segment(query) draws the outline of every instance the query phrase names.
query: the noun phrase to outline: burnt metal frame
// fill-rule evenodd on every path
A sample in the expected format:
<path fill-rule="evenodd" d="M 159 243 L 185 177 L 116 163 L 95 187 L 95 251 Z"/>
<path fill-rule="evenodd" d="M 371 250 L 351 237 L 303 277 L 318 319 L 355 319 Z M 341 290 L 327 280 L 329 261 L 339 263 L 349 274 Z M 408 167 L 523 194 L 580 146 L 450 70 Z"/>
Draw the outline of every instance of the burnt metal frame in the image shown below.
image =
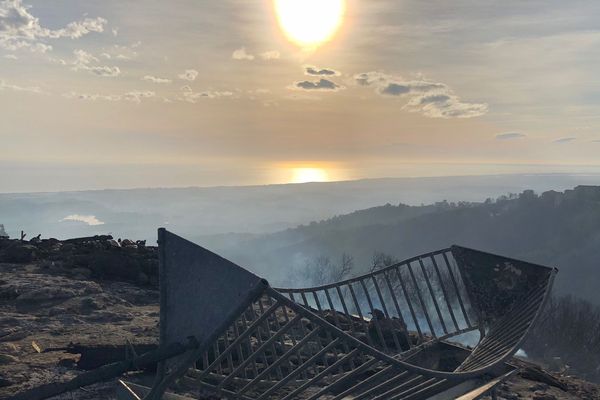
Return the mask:
<path fill-rule="evenodd" d="M 514 354 L 537 318 L 549 294 L 556 270 L 541 266 L 548 274 L 535 289 L 514 303 L 504 319 L 500 319 L 485 332 L 481 325 L 486 316 L 471 307 L 467 283 L 462 280 L 465 273 L 460 264 L 451 265 L 450 257 L 455 249 L 470 250 L 454 247 L 418 256 L 365 275 L 336 283 L 303 289 L 273 289 L 262 279 L 231 313 L 223 317 L 218 327 L 213 327 L 210 334 L 205 334 L 197 350 L 189 352 L 183 360 L 179 359 L 167 373 L 166 363 L 159 368 L 155 385 L 146 399 L 157 399 L 177 379 L 214 390 L 227 396 L 244 399 L 265 399 L 282 389 L 289 390 L 283 398 L 287 400 L 311 387 L 322 388 L 310 399 L 316 399 L 342 385 L 347 387 L 333 399 L 354 393 L 356 399 L 421 398 L 428 393 L 489 372 Z M 477 329 L 485 333 L 478 345 L 457 370 L 450 372 L 424 368 L 406 361 L 407 357 L 442 340 Z M 365 317 L 353 285 L 357 284 L 363 292 L 362 300 L 375 315 L 377 300 L 387 321 L 393 316 L 393 309 L 397 312 L 396 318 L 404 323 L 404 316 L 389 275 L 395 271 L 404 300 L 421 343 L 414 345 L 409 338 L 409 351 L 399 346 L 398 332 L 391 332 L 395 351 L 388 348 L 379 319 Z M 457 303 L 453 308 L 437 260 L 443 260 L 455 294 Z M 405 267 L 416 294 L 417 305 L 412 304 L 400 267 Z M 277 349 L 285 346 L 284 335 L 297 328 L 299 335 L 287 335 L 293 346 L 279 355 Z M 244 356 L 245 338 L 251 346 L 250 337 L 256 340 L 258 347 Z M 165 344 L 162 291 L 161 283 L 161 345 Z M 367 329 L 371 321 L 375 327 L 375 333 L 381 345 L 377 347 Z M 313 354 L 305 347 L 317 337 L 320 349 Z M 344 290 L 350 295 L 357 318 L 350 311 L 343 295 Z M 350 319 L 348 332 L 339 328 L 339 319 L 343 316 Z M 412 263 L 417 265 L 426 284 L 419 286 Z M 347 385 L 369 370 L 377 372 L 358 383 Z M 330 291 L 337 294 L 342 310 L 335 310 Z M 367 344 L 355 336 L 360 326 L 366 334 Z M 445 301 L 450 320 L 445 322 L 440 306 Z M 269 388 L 251 396 L 244 394 L 263 385 Z M 421 310 L 428 325 L 422 328 L 417 315 Z M 434 288 L 428 272 L 437 277 L 439 286 Z M 333 324 L 325 319 L 327 309 L 333 314 Z M 319 293 L 326 299 L 329 310 L 320 303 Z M 387 305 L 381 286 L 387 288 L 389 296 Z M 164 246 L 166 230 L 158 233 Z M 423 297 L 428 291 L 432 302 L 427 304 Z M 225 388 L 231 383 L 244 385 L 240 388 Z M 458 323 L 456 312 L 460 311 L 464 324 Z M 166 256 L 162 250 L 159 254 L 163 267 Z M 283 322 L 274 311 L 283 309 Z M 311 294 L 316 308 L 311 306 L 307 296 Z M 193 368 L 198 361 L 204 364 L 200 370 Z M 269 300 L 266 311 L 262 301 L 265 297 Z M 427 306 L 433 306 L 435 313 L 428 314 Z M 449 330 L 446 322 L 452 322 L 455 331 Z M 248 326 L 247 315 L 256 319 Z M 505 261 L 517 263 L 523 262 L 502 257 Z M 442 299 L 436 298 L 435 289 L 439 289 Z M 301 355 L 303 348 L 308 354 L 305 360 Z M 211 379 L 221 381 L 216 385 L 209 383 Z M 442 335 L 437 334 L 433 322 L 437 325 Z M 302 303 L 297 302 L 294 295 L 302 297 Z M 334 360 L 327 360 L 328 353 L 332 354 Z M 369 293 L 367 283 L 375 292 Z M 423 260 L 431 260 L 427 267 Z M 296 369 L 290 359 L 298 363 Z M 233 340 L 229 340 L 230 330 Z"/>

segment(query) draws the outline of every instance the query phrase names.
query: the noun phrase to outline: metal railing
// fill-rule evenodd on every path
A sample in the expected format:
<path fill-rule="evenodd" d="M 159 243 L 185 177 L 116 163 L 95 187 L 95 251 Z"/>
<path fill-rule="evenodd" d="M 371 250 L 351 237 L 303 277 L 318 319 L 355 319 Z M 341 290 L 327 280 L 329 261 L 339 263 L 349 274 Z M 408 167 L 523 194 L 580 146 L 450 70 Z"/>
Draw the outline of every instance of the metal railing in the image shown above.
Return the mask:
<path fill-rule="evenodd" d="M 184 389 L 204 388 L 226 397 L 249 400 L 342 399 L 425 399 L 492 371 L 515 353 L 539 314 L 550 290 L 556 270 L 516 260 L 455 246 L 409 259 L 355 278 L 316 287 L 296 289 L 273 289 L 263 280 L 224 259 L 174 235 L 163 233 L 164 259 L 161 276 L 166 280 L 161 286 L 166 313 L 181 312 L 176 318 L 164 315 L 161 302 L 161 346 L 190 335 L 198 338 L 199 346 L 185 357 L 163 365 L 159 370 L 156 384 L 146 399 L 158 399 L 167 387 L 177 379 Z M 443 341 L 477 328 L 481 333 L 481 340 L 457 366 L 447 370 L 419 364 L 417 357 Z M 184 288 L 197 304 L 219 306 L 222 298 L 226 313 L 220 316 L 212 312 L 203 317 L 202 323 L 194 320 L 194 313 L 208 310 L 194 309 L 190 299 L 174 295 L 179 287 Z M 194 292 L 194 281 L 205 282 L 207 290 Z M 197 327 L 206 331 L 194 336 Z"/>

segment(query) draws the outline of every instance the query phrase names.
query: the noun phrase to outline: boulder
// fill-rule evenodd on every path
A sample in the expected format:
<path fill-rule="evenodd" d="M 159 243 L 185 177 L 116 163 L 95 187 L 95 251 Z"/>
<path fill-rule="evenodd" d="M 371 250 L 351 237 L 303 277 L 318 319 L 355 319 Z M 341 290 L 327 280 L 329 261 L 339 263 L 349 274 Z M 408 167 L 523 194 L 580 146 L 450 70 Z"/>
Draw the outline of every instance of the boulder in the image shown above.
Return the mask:
<path fill-rule="evenodd" d="M 30 244 L 25 243 L 18 241 L 13 241 L 8 247 L 4 249 L 0 255 L 0 259 L 8 263 L 28 263 L 33 261 L 37 259 L 38 255 L 38 249 L 34 246 Z"/>
<path fill-rule="evenodd" d="M 19 361 L 17 357 L 7 354 L 0 354 L 0 365 L 5 365 L 18 362 Z"/>

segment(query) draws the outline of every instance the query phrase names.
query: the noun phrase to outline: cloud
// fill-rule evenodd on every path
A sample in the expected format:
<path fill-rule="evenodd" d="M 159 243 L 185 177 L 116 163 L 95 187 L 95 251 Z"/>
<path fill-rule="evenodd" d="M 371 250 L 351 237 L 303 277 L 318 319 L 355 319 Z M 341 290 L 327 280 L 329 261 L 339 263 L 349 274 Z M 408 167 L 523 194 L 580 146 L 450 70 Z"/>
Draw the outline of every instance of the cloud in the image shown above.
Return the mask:
<path fill-rule="evenodd" d="M 336 91 L 343 88 L 343 87 L 330 80 L 321 78 L 319 81 L 312 82 L 314 81 L 301 81 L 295 82 L 292 88 L 300 90 L 304 90 L 311 91 L 315 90 L 322 91 Z"/>
<path fill-rule="evenodd" d="M 147 99 L 152 98 L 156 96 L 155 92 L 151 91 L 143 91 L 136 90 L 121 94 L 88 94 L 84 93 L 70 92 L 63 94 L 65 98 L 82 100 L 85 101 L 94 101 L 99 100 L 116 102 L 119 101 L 126 101 L 135 103 L 140 104 L 143 99 Z"/>
<path fill-rule="evenodd" d="M 358 85 L 365 86 L 369 86 L 374 84 L 385 83 L 388 79 L 392 78 L 388 75 L 384 74 L 380 72 L 372 71 L 368 72 L 360 73 L 354 76 L 355 81 Z"/>
<path fill-rule="evenodd" d="M 157 77 L 149 75 L 147 75 L 143 77 L 142 80 L 147 81 L 158 84 L 165 84 L 170 83 L 173 81 L 170 79 Z"/>
<path fill-rule="evenodd" d="M 526 137 L 526 135 L 521 133 L 515 132 L 510 132 L 506 133 L 498 134 L 494 137 L 498 140 L 509 140 L 522 138 Z"/>
<path fill-rule="evenodd" d="M 305 75 L 314 76 L 339 76 L 340 74 L 339 72 L 330 68 L 318 68 L 314 66 L 306 66 L 304 67 L 305 71 Z"/>
<path fill-rule="evenodd" d="M 565 138 L 560 138 L 553 141 L 553 143 L 560 144 L 564 144 L 572 142 L 576 140 L 578 138 L 574 137 L 563 137 Z"/>
<path fill-rule="evenodd" d="M 65 27 L 53 30 L 42 26 L 38 18 L 32 15 L 29 11 L 31 7 L 23 4 L 22 0 L 5 0 L 0 3 L 0 47 L 12 51 L 23 49 L 28 49 L 33 52 L 39 52 L 44 53 L 52 49 L 53 47 L 43 42 L 47 39 L 55 39 L 64 38 L 77 39 L 92 32 L 103 32 L 108 20 L 100 17 L 94 18 L 85 18 L 80 21 L 75 21 L 68 24 Z"/>
<path fill-rule="evenodd" d="M 273 60 L 278 59 L 280 58 L 280 54 L 278 51 L 274 50 L 270 50 L 259 54 L 260 57 L 264 60 Z"/>
<path fill-rule="evenodd" d="M 226 97 L 230 97 L 234 95 L 234 93 L 230 91 L 210 91 L 194 92 L 192 88 L 186 85 L 181 88 L 183 97 L 182 100 L 191 103 L 195 103 L 199 100 L 203 98 L 213 99 L 218 98 Z"/>
<path fill-rule="evenodd" d="M 236 60 L 247 60 L 249 61 L 254 60 L 255 56 L 246 52 L 246 50 L 243 46 L 242 48 L 236 49 L 232 54 L 232 58 Z"/>
<path fill-rule="evenodd" d="M 199 74 L 197 70 L 191 69 L 187 69 L 182 73 L 178 75 L 178 78 L 182 80 L 193 81 L 196 79 Z"/>
<path fill-rule="evenodd" d="M 120 45 L 116 44 L 107 49 L 100 55 L 107 59 L 114 59 L 126 61 L 132 60 L 138 57 L 139 53 L 135 49 L 141 45 L 141 42 L 136 42 L 128 46 L 126 45 Z"/>
<path fill-rule="evenodd" d="M 70 99 L 74 99 L 86 101 L 94 101 L 98 100 L 111 101 L 121 101 L 121 95 L 109 95 L 95 94 L 79 93 L 71 91 L 63 94 L 63 97 Z"/>
<path fill-rule="evenodd" d="M 139 91 L 135 90 L 137 91 L 132 91 L 124 94 L 122 97 L 124 100 L 134 102 L 140 104 L 143 98 L 144 99 L 155 97 L 155 92 L 151 91 Z"/>
<path fill-rule="evenodd" d="M 428 117 L 435 118 L 469 118 L 481 116 L 488 112 L 488 105 L 484 103 L 471 103 L 463 102 L 446 84 L 429 81 L 423 78 L 414 80 L 406 80 L 376 71 L 355 74 L 354 79 L 355 83 L 360 86 L 374 86 L 377 94 L 390 97 L 405 97 L 409 100 L 402 109 L 412 112 L 418 112 Z"/>
<path fill-rule="evenodd" d="M 16 55 L 12 54 L 8 54 L 3 57 L 7 59 L 17 60 L 19 58 Z"/>
<path fill-rule="evenodd" d="M 38 87 L 26 87 L 10 84 L 3 80 L 0 80 L 0 91 L 7 90 L 22 92 L 43 93 L 41 89 Z"/>
<path fill-rule="evenodd" d="M 92 65 L 99 62 L 99 59 L 92 55 L 92 54 L 80 49 L 73 52 L 75 58 L 72 64 L 72 70 L 77 71 L 84 70 L 99 76 L 106 77 L 115 77 L 121 74 L 120 67 L 114 66 Z"/>
<path fill-rule="evenodd" d="M 82 222 L 90 226 L 104 225 L 105 223 L 104 222 L 99 220 L 96 216 L 92 215 L 87 215 L 74 214 L 67 216 L 58 222 L 73 221 L 78 222 Z"/>

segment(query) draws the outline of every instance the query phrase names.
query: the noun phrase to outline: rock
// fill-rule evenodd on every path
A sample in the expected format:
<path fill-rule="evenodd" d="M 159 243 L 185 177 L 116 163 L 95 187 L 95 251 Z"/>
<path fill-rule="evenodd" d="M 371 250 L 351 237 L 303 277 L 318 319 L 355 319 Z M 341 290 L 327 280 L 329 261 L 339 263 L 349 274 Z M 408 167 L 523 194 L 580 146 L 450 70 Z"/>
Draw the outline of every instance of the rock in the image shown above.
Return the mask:
<path fill-rule="evenodd" d="M 19 361 L 17 357 L 7 354 L 0 354 L 0 365 L 4 365 L 18 362 Z"/>
<path fill-rule="evenodd" d="M 8 354 L 12 355 L 20 353 L 19 352 L 19 346 L 13 343 L 0 343 L 0 354 Z"/>
<path fill-rule="evenodd" d="M 129 239 L 125 239 L 121 241 L 121 247 L 127 248 L 131 248 L 133 249 L 138 247 L 136 244 L 136 243 Z"/>
<path fill-rule="evenodd" d="M 34 261 L 37 257 L 38 250 L 35 246 L 18 241 L 14 241 L 12 245 L 3 250 L 1 259 L 5 262 L 14 263 L 26 263 Z"/>
<path fill-rule="evenodd" d="M 148 284 L 149 280 L 149 278 L 145 273 L 141 272 L 138 275 L 136 280 L 138 284 L 144 285 Z"/>
<path fill-rule="evenodd" d="M 0 387 L 5 387 L 12 386 L 13 384 L 13 382 L 5 378 L 0 376 Z"/>
<path fill-rule="evenodd" d="M 69 272 L 77 279 L 89 279 L 92 275 L 92 271 L 88 268 L 84 268 L 80 267 L 81 268 L 74 268 Z"/>
<path fill-rule="evenodd" d="M 77 294 L 73 289 L 58 287 L 42 287 L 44 288 L 35 289 L 27 292 L 20 295 L 16 298 L 17 303 L 25 304 L 30 303 L 44 302 L 53 300 L 57 300 L 68 299 L 76 296 Z"/>
<path fill-rule="evenodd" d="M 77 367 L 77 362 L 74 360 L 70 358 L 65 358 L 63 359 L 62 359 L 57 362 L 57 366 L 60 367 L 70 369 L 76 369 Z"/>
<path fill-rule="evenodd" d="M 532 400 L 557 400 L 557 398 L 553 395 L 548 393 L 540 392 L 542 391 L 537 391 L 533 393 Z"/>
<path fill-rule="evenodd" d="M 81 298 L 80 308 L 81 306 L 81 311 L 84 312 L 92 310 L 100 310 L 106 308 L 106 306 L 104 303 L 101 299 L 97 299 L 90 297 L 86 297 L 82 299 Z"/>
<path fill-rule="evenodd" d="M 8 333 L 5 335 L 0 336 L 0 342 L 8 342 L 17 341 L 22 339 L 28 336 L 27 332 L 23 330 L 19 330 L 21 331 L 15 331 Z"/>
<path fill-rule="evenodd" d="M 539 383 L 534 384 L 530 389 L 530 391 L 534 392 L 537 391 L 544 391 L 548 390 L 549 386 L 548 384 L 537 382 Z"/>

